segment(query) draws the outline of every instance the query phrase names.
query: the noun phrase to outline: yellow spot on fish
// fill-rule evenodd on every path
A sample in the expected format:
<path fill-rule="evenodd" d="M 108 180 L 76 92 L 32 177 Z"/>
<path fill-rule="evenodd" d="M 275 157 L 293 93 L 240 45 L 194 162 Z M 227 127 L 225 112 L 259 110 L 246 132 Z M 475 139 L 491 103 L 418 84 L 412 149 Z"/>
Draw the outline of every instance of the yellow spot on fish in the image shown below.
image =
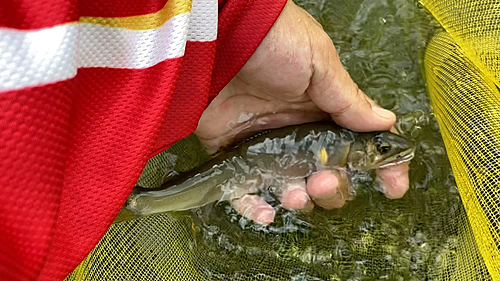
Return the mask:
<path fill-rule="evenodd" d="M 325 166 L 328 160 L 328 155 L 325 148 L 321 148 L 319 153 L 319 157 L 320 163 L 324 166 Z"/>

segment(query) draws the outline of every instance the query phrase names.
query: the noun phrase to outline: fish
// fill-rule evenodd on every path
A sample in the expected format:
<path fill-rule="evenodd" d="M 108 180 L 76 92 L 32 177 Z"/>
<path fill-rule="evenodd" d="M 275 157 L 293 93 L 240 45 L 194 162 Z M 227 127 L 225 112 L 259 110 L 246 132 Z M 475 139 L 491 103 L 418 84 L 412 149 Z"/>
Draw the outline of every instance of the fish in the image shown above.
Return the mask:
<path fill-rule="evenodd" d="M 244 140 L 220 150 L 211 160 L 188 172 L 180 173 L 156 188 L 145 188 L 138 186 L 134 188 L 116 219 L 113 223 L 160 213 L 193 209 L 215 202 L 236 199 L 246 194 L 257 193 L 260 189 L 270 186 L 277 186 L 281 183 L 299 178 L 305 178 L 319 171 L 327 169 L 344 169 L 348 171 L 365 171 L 387 167 L 410 161 L 414 157 L 415 147 L 414 143 L 404 137 L 388 131 L 370 132 L 355 132 L 339 126 L 333 122 L 321 121 L 262 131 Z"/>

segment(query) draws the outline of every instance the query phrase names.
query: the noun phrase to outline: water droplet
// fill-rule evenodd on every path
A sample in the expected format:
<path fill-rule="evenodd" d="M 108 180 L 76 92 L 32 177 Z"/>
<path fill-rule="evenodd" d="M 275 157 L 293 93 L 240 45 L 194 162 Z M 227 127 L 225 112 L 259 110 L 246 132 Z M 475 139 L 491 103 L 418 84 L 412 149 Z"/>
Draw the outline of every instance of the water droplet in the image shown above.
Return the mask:
<path fill-rule="evenodd" d="M 407 133 L 411 131 L 412 128 L 416 122 L 416 119 L 413 117 L 409 115 L 405 115 L 399 119 L 399 126 L 398 126 L 402 131 L 403 133 Z"/>
<path fill-rule="evenodd" d="M 440 146 L 435 146 L 434 149 L 436 154 L 439 155 L 445 155 L 446 153 L 446 152 L 445 148 L 444 148 Z"/>
<path fill-rule="evenodd" d="M 439 124 L 436 119 L 437 118 L 431 118 L 430 127 L 430 129 L 434 132 L 438 132 L 439 130 Z"/>
<path fill-rule="evenodd" d="M 426 141 L 422 141 L 421 143 L 420 141 L 420 148 L 421 146 L 422 150 L 427 151 L 431 149 L 431 145 L 428 145 L 430 144 Z"/>
<path fill-rule="evenodd" d="M 411 137 L 413 138 L 417 138 L 421 135 L 423 130 L 422 129 L 420 126 L 416 126 L 412 129 L 411 133 Z"/>
<path fill-rule="evenodd" d="M 239 116 L 237 122 L 238 123 L 243 123 L 250 120 L 251 119 L 255 116 L 254 113 L 248 112 L 242 112 Z"/>
<path fill-rule="evenodd" d="M 425 127 L 423 126 L 428 126 L 429 124 L 429 117 L 425 115 L 423 115 L 419 117 L 417 122 L 419 125 Z"/>

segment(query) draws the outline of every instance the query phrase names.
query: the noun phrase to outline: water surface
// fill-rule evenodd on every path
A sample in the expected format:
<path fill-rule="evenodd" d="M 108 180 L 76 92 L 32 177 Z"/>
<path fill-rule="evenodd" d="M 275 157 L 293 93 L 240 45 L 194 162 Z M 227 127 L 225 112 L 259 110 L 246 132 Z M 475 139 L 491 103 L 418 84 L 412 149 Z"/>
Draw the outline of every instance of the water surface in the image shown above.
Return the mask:
<path fill-rule="evenodd" d="M 197 249 L 213 260 L 203 271 L 214 280 L 436 280 L 452 268 L 456 261 L 458 218 L 463 209 L 436 120 L 432 112 L 421 71 L 423 54 L 426 44 L 438 26 L 416 1 L 410 0 L 328 0 L 308 1 L 296 1 L 320 22 L 333 41 L 343 64 L 360 88 L 384 107 L 396 113 L 398 117 L 397 128 L 418 143 L 416 155 L 410 166 L 410 189 L 402 200 L 389 200 L 382 196 L 371 172 L 357 177 L 356 199 L 339 210 L 327 211 L 317 208 L 310 215 L 279 209 L 277 223 L 267 227 L 256 225 L 235 213 L 227 204 L 211 205 L 193 211 Z"/>

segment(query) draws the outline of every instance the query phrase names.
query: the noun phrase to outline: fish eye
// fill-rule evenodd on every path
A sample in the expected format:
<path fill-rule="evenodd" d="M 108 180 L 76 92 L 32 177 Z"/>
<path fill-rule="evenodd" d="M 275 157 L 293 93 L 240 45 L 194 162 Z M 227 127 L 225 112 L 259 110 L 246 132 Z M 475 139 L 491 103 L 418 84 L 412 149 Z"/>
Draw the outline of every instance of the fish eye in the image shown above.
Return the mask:
<path fill-rule="evenodd" d="M 378 144 L 376 147 L 378 151 L 382 154 L 384 154 L 390 151 L 391 147 L 389 144 L 385 143 L 381 144 Z"/>

